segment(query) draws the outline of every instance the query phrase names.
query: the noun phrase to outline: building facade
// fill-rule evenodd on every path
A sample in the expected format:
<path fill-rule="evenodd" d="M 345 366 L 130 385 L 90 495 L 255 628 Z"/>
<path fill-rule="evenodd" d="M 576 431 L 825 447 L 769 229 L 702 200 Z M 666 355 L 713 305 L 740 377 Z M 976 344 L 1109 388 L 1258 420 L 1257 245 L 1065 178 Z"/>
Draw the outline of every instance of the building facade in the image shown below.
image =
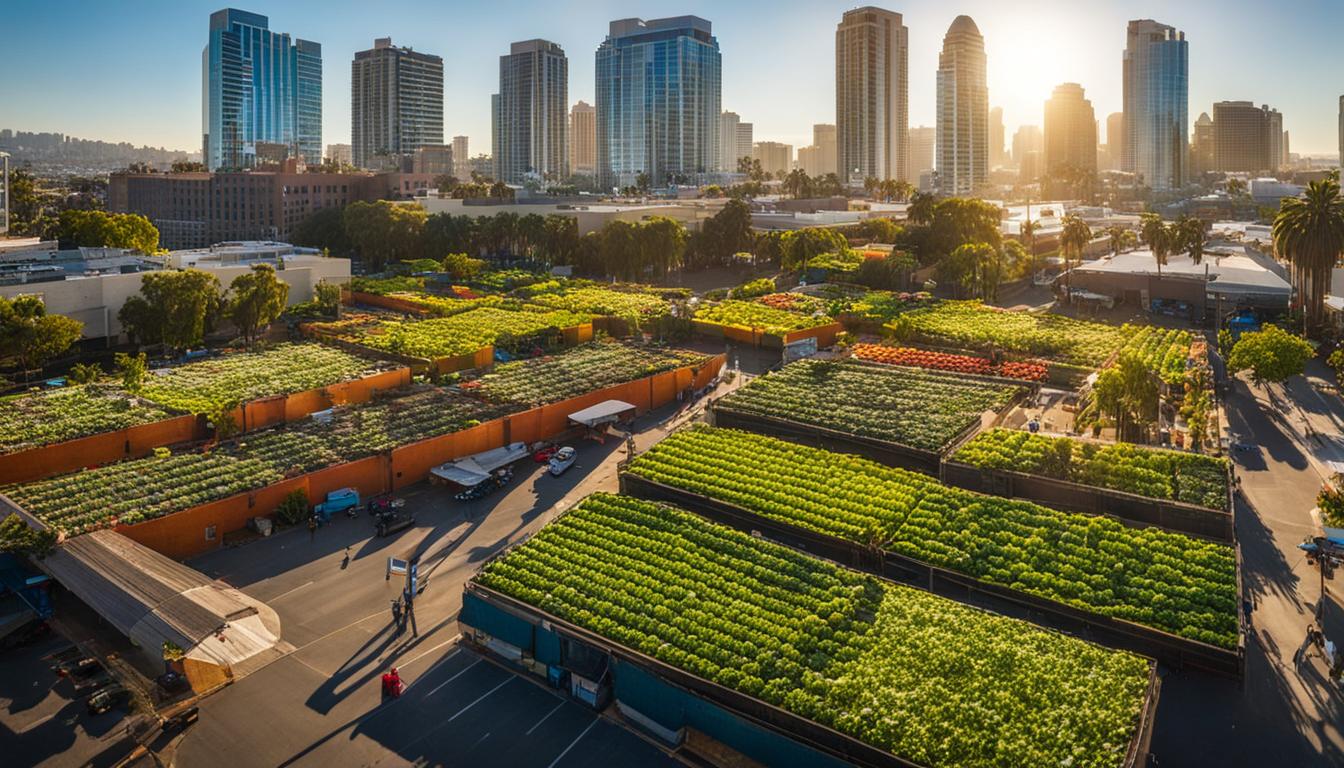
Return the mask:
<path fill-rule="evenodd" d="M 353 148 L 351 144 L 326 144 L 325 160 L 340 165 L 353 165 Z"/>
<path fill-rule="evenodd" d="M 556 43 L 539 39 L 512 43 L 509 54 L 499 57 L 499 97 L 494 126 L 496 177 L 509 184 L 521 184 L 528 180 L 563 180 L 569 176 L 568 62 L 563 49 Z"/>
<path fill-rule="evenodd" d="M 1003 111 L 1001 107 L 993 107 L 989 113 L 989 168 L 992 170 L 1006 165 L 1005 134 L 1005 128 L 1003 120 Z"/>
<path fill-rule="evenodd" d="M 1261 173 L 1277 171 L 1282 155 L 1282 119 L 1280 113 L 1265 106 L 1258 107 L 1250 101 L 1224 101 L 1213 104 L 1214 170 L 1225 172 Z"/>
<path fill-rule="evenodd" d="M 301 173 L 285 170 L 279 171 L 168 173 L 112 173 L 109 178 L 107 207 L 110 212 L 144 214 L 160 231 L 160 246 L 171 249 L 204 248 L 220 242 L 247 240 L 286 240 L 298 224 L 318 210 L 378 199 L 409 199 L 433 184 L 433 175 L 394 173 Z"/>
<path fill-rule="evenodd" d="M 9 176 L 9 153 L 0 152 L 0 236 L 7 235 L 9 230 L 10 213 Z"/>
<path fill-rule="evenodd" d="M 836 127 L 837 167 L 841 182 L 857 188 L 869 177 L 911 181 L 906 164 L 908 157 L 908 31 L 900 14 L 869 6 L 844 12 L 836 31 Z"/>
<path fill-rule="evenodd" d="M 454 157 L 451 145 L 444 145 L 426 145 L 418 147 L 413 154 L 413 173 L 433 176 L 448 175 L 453 175 L 455 167 Z"/>
<path fill-rule="evenodd" d="M 1126 129 L 1126 148 L 1122 170 L 1134 172 L 1142 183 L 1156 191 L 1177 190 L 1185 184 L 1187 176 L 1188 142 L 1188 46 L 1183 31 L 1146 19 L 1130 21 L 1127 30 L 1127 44 L 1123 56 L 1123 99 Z"/>
<path fill-rule="evenodd" d="M 922 174 L 934 171 L 936 167 L 935 151 L 936 147 L 936 131 L 934 127 L 921 126 L 909 129 L 909 149 L 907 167 L 912 175 L 917 178 Z"/>
<path fill-rule="evenodd" d="M 574 105 L 570 112 L 570 173 L 591 176 L 596 173 L 596 111 L 594 107 L 581 100 Z"/>
<path fill-rule="evenodd" d="M 469 162 L 469 141 L 468 136 L 453 136 L 452 146 L 455 169 L 453 175 L 461 181 L 467 181 L 470 175 Z"/>
<path fill-rule="evenodd" d="M 720 158 L 718 170 L 725 173 L 737 173 L 739 159 L 752 157 L 753 139 L 753 124 L 741 122 L 738 113 L 725 111 L 720 114 L 719 144 Z"/>
<path fill-rule="evenodd" d="M 786 174 L 792 169 L 793 159 L 793 149 L 792 145 L 776 142 L 756 142 L 753 147 L 752 157 L 753 161 L 759 161 L 762 169 L 765 173 L 775 176 Z"/>
<path fill-rule="evenodd" d="M 1207 112 L 1202 112 L 1194 123 L 1190 151 L 1191 160 L 1190 169 L 1192 175 L 1197 176 L 1214 171 L 1217 167 L 1215 151 L 1216 143 L 1215 137 L 1214 122 Z"/>
<path fill-rule="evenodd" d="M 944 38 L 937 75 L 937 167 L 939 190 L 944 195 L 969 195 L 978 186 L 987 181 L 989 164 L 988 155 L 988 94 L 986 78 L 986 58 L 983 38 L 970 16 L 961 15 L 954 20 Z"/>
<path fill-rule="evenodd" d="M 377 38 L 372 49 L 356 53 L 351 65 L 352 99 L 351 115 L 353 164 L 364 169 L 399 169 L 421 146 L 443 146 L 443 109 L 444 73 L 442 57 L 414 51 L 407 47 L 394 47 L 390 38 Z"/>
<path fill-rule="evenodd" d="M 1046 173 L 1053 174 L 1070 169 L 1094 173 L 1097 169 L 1097 139 L 1095 112 L 1081 85 L 1074 83 L 1064 83 L 1055 88 L 1050 99 L 1046 101 L 1044 111 L 1044 161 Z"/>
<path fill-rule="evenodd" d="M 650 20 L 631 18 L 610 22 L 609 33 L 596 52 L 597 167 L 599 184 L 606 187 L 635 185 L 643 173 L 653 186 L 692 180 L 720 169 L 721 87 L 721 55 L 710 21 L 692 15 Z"/>
<path fill-rule="evenodd" d="M 211 14 L 208 43 L 203 51 L 203 160 L 209 170 L 250 168 L 256 165 L 256 146 L 259 142 L 287 146 L 290 156 L 300 158 L 307 164 L 318 165 L 322 159 L 322 57 L 320 44 L 269 31 L 267 16 L 228 8 Z"/>
<path fill-rule="evenodd" d="M 1123 111 L 1107 115 L 1106 126 L 1108 164 L 1108 170 L 1122 170 L 1126 151 L 1126 131 Z"/>
<path fill-rule="evenodd" d="M 797 166 L 810 176 L 822 176 L 834 173 L 838 175 L 837 154 L 837 127 L 832 124 L 813 124 L 813 144 L 797 149 Z M 906 168 L 909 172 L 908 160 Z"/>

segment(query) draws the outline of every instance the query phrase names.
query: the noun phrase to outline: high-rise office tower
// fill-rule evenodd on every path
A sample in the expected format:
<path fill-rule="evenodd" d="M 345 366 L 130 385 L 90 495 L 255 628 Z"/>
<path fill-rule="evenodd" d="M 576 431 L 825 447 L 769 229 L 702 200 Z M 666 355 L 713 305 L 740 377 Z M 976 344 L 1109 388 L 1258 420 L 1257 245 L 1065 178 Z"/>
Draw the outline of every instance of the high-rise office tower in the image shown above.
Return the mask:
<path fill-rule="evenodd" d="M 470 178 L 469 153 L 469 140 L 467 136 L 458 135 L 452 138 L 452 149 L 454 165 L 454 176 L 461 181 L 466 181 Z"/>
<path fill-rule="evenodd" d="M 1282 148 L 1281 167 L 1286 167 L 1291 163 L 1290 140 L 1290 132 L 1285 130 L 1282 135 Z"/>
<path fill-rule="evenodd" d="M 838 173 L 842 182 L 852 186 L 861 186 L 866 178 L 910 180 L 906 165 L 908 153 L 908 32 L 900 14 L 870 6 L 844 12 L 836 31 L 836 136 Z"/>
<path fill-rule="evenodd" d="M 1179 189 L 1186 181 L 1188 150 L 1188 45 L 1183 32 L 1151 20 L 1135 20 L 1128 23 L 1126 48 L 1123 54 L 1123 99 L 1126 129 L 1126 147 L 1123 169 L 1137 174 L 1143 184 L 1158 192 Z"/>
<path fill-rule="evenodd" d="M 738 114 L 730 111 L 723 111 L 720 116 L 719 133 L 720 160 L 717 169 L 723 172 L 731 173 L 736 172 L 739 160 L 744 157 L 751 157 L 751 149 L 750 124 L 746 124 L 748 128 L 745 147 L 739 140 L 739 130 L 743 124 Z"/>
<path fill-rule="evenodd" d="M 940 192 L 945 195 L 968 195 L 988 178 L 988 95 L 986 79 L 986 59 L 983 38 L 971 17 L 961 15 L 954 20 L 944 38 L 937 75 L 937 167 Z"/>
<path fill-rule="evenodd" d="M 498 179 L 500 174 L 500 168 L 498 160 L 500 155 L 500 144 L 502 136 L 501 119 L 501 103 L 500 94 L 496 93 L 491 95 L 492 150 L 489 164 L 491 177 Z"/>
<path fill-rule="evenodd" d="M 545 40 L 536 39 L 513 43 L 509 54 L 499 57 L 499 102 L 495 125 L 495 165 L 498 179 L 511 184 L 522 184 L 527 178 L 560 180 L 569 177 L 567 58 L 559 45 Z"/>
<path fill-rule="evenodd" d="M 1126 132 L 1123 112 L 1110 113 L 1106 119 L 1107 154 L 1109 160 L 1107 169 L 1116 170 L 1122 170 L 1124 161 Z"/>
<path fill-rule="evenodd" d="M 226 9 L 211 13 L 208 42 L 203 51 L 203 159 L 209 170 L 253 168 L 257 161 L 257 143 L 283 146 L 290 156 L 301 158 L 307 165 L 322 163 L 322 61 L 320 44 L 270 31 L 266 16 L 234 9 Z"/>
<path fill-rule="evenodd" d="M 1258 107 L 1251 101 L 1226 101 L 1213 104 L 1214 171 L 1256 173 L 1277 170 L 1282 154 L 1282 119 L 1280 113 L 1265 106 Z"/>
<path fill-rule="evenodd" d="M 1216 169 L 1215 150 L 1216 144 L 1214 122 L 1207 112 L 1201 113 L 1194 123 L 1190 152 L 1191 161 L 1190 170 L 1192 175 L 1201 175 Z"/>
<path fill-rule="evenodd" d="M 936 131 L 934 127 L 921 126 L 909 129 L 909 150 L 907 164 L 911 176 L 917 178 L 922 174 L 933 171 L 936 167 L 935 151 L 936 147 Z"/>
<path fill-rule="evenodd" d="M 1074 83 L 1064 83 L 1055 88 L 1050 99 L 1046 101 L 1044 109 L 1044 164 L 1046 173 L 1053 173 L 1066 169 L 1081 171 L 1097 171 L 1097 143 L 1095 114 L 1091 102 L 1087 99 L 1081 85 Z"/>
<path fill-rule="evenodd" d="M 813 124 L 813 146 L 819 150 L 819 156 L 820 166 L 817 173 L 811 175 L 823 175 L 833 173 L 838 173 L 838 149 L 837 142 L 838 130 L 835 124 Z"/>
<path fill-rule="evenodd" d="M 356 52 L 351 66 L 352 100 L 352 150 L 355 166 L 368 169 L 399 168 L 421 146 L 443 146 L 443 111 L 444 73 L 442 57 L 415 51 L 407 47 L 394 47 L 390 38 L 377 38 L 372 49 Z"/>
<path fill-rule="evenodd" d="M 1001 107 L 993 107 L 989 113 L 989 166 L 990 170 L 1006 165 L 1005 154 L 1005 128 L 1003 120 L 1003 111 Z"/>
<path fill-rule="evenodd" d="M 679 181 L 694 181 L 697 176 L 720 169 L 721 89 L 721 54 L 710 21 L 694 16 L 647 20 L 634 18 L 611 21 L 608 34 L 596 52 L 597 163 L 599 183 L 606 187 L 634 185 L 643 173 L 654 186 Z"/>
<path fill-rule="evenodd" d="M 594 107 L 581 100 L 572 107 L 570 113 L 570 173 L 592 176 L 596 170 L 596 113 Z"/>

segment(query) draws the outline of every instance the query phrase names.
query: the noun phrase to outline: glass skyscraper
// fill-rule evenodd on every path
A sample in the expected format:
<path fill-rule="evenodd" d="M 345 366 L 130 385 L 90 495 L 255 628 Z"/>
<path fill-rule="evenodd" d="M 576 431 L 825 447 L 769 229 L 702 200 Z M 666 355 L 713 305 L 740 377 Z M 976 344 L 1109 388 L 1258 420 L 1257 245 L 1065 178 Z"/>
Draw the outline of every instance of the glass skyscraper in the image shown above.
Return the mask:
<path fill-rule="evenodd" d="M 1123 57 L 1123 99 L 1126 136 L 1123 170 L 1135 173 L 1143 184 L 1156 191 L 1177 190 L 1184 185 L 1187 177 L 1188 139 L 1188 45 L 1182 32 L 1151 20 L 1135 20 L 1128 23 L 1127 44 Z"/>
<path fill-rule="evenodd" d="M 983 37 L 971 17 L 961 15 L 954 20 L 945 36 L 937 73 L 936 157 L 939 191 L 945 195 L 969 195 L 980 185 L 987 181 L 989 164 L 987 66 Z"/>
<path fill-rule="evenodd" d="M 225 9 L 211 14 L 208 43 L 203 52 L 203 157 L 209 170 L 251 168 L 257 163 L 257 144 L 283 145 L 291 157 L 296 156 L 311 164 L 322 163 L 321 121 L 322 117 L 322 57 L 320 44 L 269 31 L 266 16 L 234 9 Z"/>
<path fill-rule="evenodd" d="M 535 39 L 513 43 L 509 54 L 500 57 L 498 105 L 495 111 L 492 141 L 496 148 L 495 165 L 498 179 L 510 184 L 521 184 L 530 178 L 560 181 L 569 177 L 567 59 L 562 48 L 554 42 Z"/>
<path fill-rule="evenodd" d="M 597 172 L 601 186 L 627 186 L 636 184 L 640 173 L 647 175 L 652 185 L 698 181 L 701 175 L 715 171 L 720 165 L 721 55 L 709 21 L 692 15 L 647 21 L 635 18 L 613 21 L 596 54 Z"/>

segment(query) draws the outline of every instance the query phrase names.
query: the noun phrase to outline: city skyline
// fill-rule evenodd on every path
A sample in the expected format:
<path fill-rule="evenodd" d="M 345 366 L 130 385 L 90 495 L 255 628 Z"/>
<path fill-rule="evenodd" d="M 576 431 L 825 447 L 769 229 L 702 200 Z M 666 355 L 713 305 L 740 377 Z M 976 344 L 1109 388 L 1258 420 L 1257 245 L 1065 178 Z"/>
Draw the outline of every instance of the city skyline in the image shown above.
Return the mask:
<path fill-rule="evenodd" d="M 349 143 L 349 60 L 378 36 L 445 59 L 445 134 L 468 135 L 477 154 L 490 143 L 490 95 L 498 85 L 493 77 L 478 77 L 510 42 L 539 36 L 557 42 L 574 59 L 569 84 L 570 103 L 594 100 L 592 57 L 612 20 L 633 16 L 648 18 L 694 14 L 712 22 L 724 56 L 722 105 L 756 126 L 756 138 L 806 146 L 814 123 L 834 121 L 833 29 L 851 3 L 788 4 L 788 13 L 764 13 L 767 4 L 748 2 L 725 7 L 699 2 L 657 2 L 634 6 L 595 2 L 575 8 L 553 8 L 530 2 L 511 3 L 518 13 L 496 14 L 474 9 L 401 11 L 306 2 L 239 3 L 235 7 L 270 17 L 272 28 L 322 44 L 324 62 L 323 143 Z M 957 14 L 971 15 L 985 38 L 991 106 L 1002 106 L 1007 137 L 1023 124 L 1040 124 L 1044 102 L 1059 82 L 1079 82 L 1101 116 L 1121 109 L 1120 59 L 1127 21 L 1150 17 L 1186 32 L 1190 45 L 1190 118 L 1220 101 L 1243 100 L 1274 104 L 1282 112 L 1296 152 L 1329 155 L 1337 151 L 1337 104 L 1344 80 L 1323 94 L 1314 79 L 1286 77 L 1295 70 L 1344 72 L 1344 55 L 1325 32 L 1344 22 L 1344 7 L 1318 2 L 1305 9 L 1319 22 L 1302 28 L 1279 10 L 1244 2 L 1181 5 L 1101 3 L 1082 8 L 1048 1 L 1027 15 L 980 0 L 966 0 L 950 7 L 924 2 L 878 4 L 902 15 L 910 32 L 909 125 L 934 123 L 935 75 L 942 34 Z M 139 13 L 113 13 L 93 4 L 83 13 L 69 13 L 69 8 L 19 0 L 7 14 L 16 28 L 28 30 L 0 52 L 0 66 L 38 57 L 59 44 L 62 54 L 39 89 L 31 81 L 11 80 L 0 85 L 6 127 L 194 151 L 199 149 L 200 83 L 194 62 L 204 42 L 209 14 L 228 6 L 208 2 L 141 3 Z M 154 44 L 129 47 L 110 58 L 96 40 L 133 38 L 148 35 Z M 788 56 L 752 59 L 755 49 L 791 40 L 797 43 Z M 70 114 L 69 103 L 87 104 L 88 113 Z M 1245 46 L 1262 47 L 1264 56 L 1245 56 Z M 453 32 L 462 23 L 473 25 L 470 36 Z"/>

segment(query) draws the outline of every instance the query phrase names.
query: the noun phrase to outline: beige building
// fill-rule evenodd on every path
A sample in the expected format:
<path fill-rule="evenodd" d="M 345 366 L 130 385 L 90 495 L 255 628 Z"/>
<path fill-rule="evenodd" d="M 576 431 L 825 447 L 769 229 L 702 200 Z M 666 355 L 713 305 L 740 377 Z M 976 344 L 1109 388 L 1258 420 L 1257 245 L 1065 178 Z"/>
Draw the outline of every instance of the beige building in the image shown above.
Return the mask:
<path fill-rule="evenodd" d="M 1198 175 L 1212 171 L 1216 169 L 1214 122 L 1207 112 L 1200 114 L 1193 126 L 1193 133 L 1190 144 L 1191 160 L 1190 166 L 1192 175 Z"/>
<path fill-rule="evenodd" d="M 339 165 L 353 165 L 352 145 L 348 144 L 328 144 L 326 147 L 325 159 Z"/>
<path fill-rule="evenodd" d="M 845 12 L 836 30 L 836 102 L 837 166 L 842 183 L 859 187 L 868 177 L 912 181 L 912 175 L 905 166 L 908 156 L 908 31 L 900 14 L 870 6 L 866 6 Z"/>
<path fill-rule="evenodd" d="M 451 145 L 426 145 L 416 149 L 413 155 L 413 166 L 415 174 L 444 175 L 453 175 L 455 167 Z"/>
<path fill-rule="evenodd" d="M 1123 164 L 1126 148 L 1125 142 L 1126 134 L 1124 116 L 1122 112 L 1108 114 L 1106 121 L 1107 154 L 1108 158 L 1106 170 L 1120 170 Z"/>
<path fill-rule="evenodd" d="M 989 166 L 991 170 L 1007 165 L 1005 146 L 1005 128 L 1003 120 L 1003 108 L 994 106 L 989 113 Z"/>
<path fill-rule="evenodd" d="M 909 154 L 907 167 L 912 175 L 916 177 L 934 170 L 935 166 L 936 129 L 932 127 L 920 126 L 909 129 Z"/>
<path fill-rule="evenodd" d="M 776 142 L 757 142 L 753 145 L 752 156 L 753 161 L 759 161 L 764 172 L 773 175 L 786 174 L 792 169 L 793 161 L 793 149 L 792 145 Z"/>
<path fill-rule="evenodd" d="M 727 173 L 736 173 L 739 159 L 753 157 L 753 124 L 741 121 L 737 113 L 729 111 L 722 111 L 720 118 L 720 171 Z"/>
<path fill-rule="evenodd" d="M 570 159 L 571 173 L 591 176 L 596 173 L 596 112 L 594 107 L 581 100 L 570 109 Z"/>
<path fill-rule="evenodd" d="M 1225 172 L 1241 172 L 1256 173 L 1276 170 L 1282 158 L 1282 119 L 1279 112 L 1266 106 L 1257 107 L 1250 101 L 1224 101 L 1213 104 L 1214 170 Z"/>
<path fill-rule="evenodd" d="M 452 138 L 452 147 L 454 162 L 454 176 L 461 181 L 467 181 L 470 176 L 470 165 L 469 142 L 468 137 L 459 135 Z"/>
<path fill-rule="evenodd" d="M 1044 160 L 1046 173 L 1052 173 L 1067 168 L 1083 171 L 1095 171 L 1097 167 L 1097 143 L 1095 114 L 1091 102 L 1086 98 L 1082 86 L 1075 83 L 1064 83 L 1055 88 L 1050 99 L 1046 101 L 1044 111 Z"/>
<path fill-rule="evenodd" d="M 431 215 L 443 213 L 455 216 L 468 216 L 474 218 L 488 217 L 503 213 L 515 214 L 520 217 L 531 214 L 567 216 L 576 219 L 580 235 L 599 230 L 609 222 L 618 220 L 636 223 L 658 216 L 674 219 L 693 231 L 698 231 L 704 221 L 714 216 L 727 203 L 726 199 L 697 199 L 663 203 L 632 204 L 614 203 L 573 204 L 567 203 L 517 203 L 494 205 L 469 204 L 460 199 L 427 195 L 415 199 Z"/>
<path fill-rule="evenodd" d="M 299 249 L 287 244 L 266 242 L 234 242 L 218 244 L 209 248 L 170 252 L 163 261 L 166 268 L 196 268 L 215 275 L 223 289 L 227 289 L 235 278 L 249 272 L 254 263 L 283 264 L 276 276 L 290 286 L 287 304 L 292 305 L 313 299 L 315 286 L 320 282 L 344 284 L 350 280 L 350 259 L 328 258 L 310 249 Z M 84 338 L 120 338 L 122 327 L 117 316 L 127 299 L 139 293 L 143 277 L 150 272 L 71 275 L 63 280 L 7 285 L 0 285 L 0 295 L 10 299 L 22 295 L 35 295 L 42 299 L 49 313 L 65 315 L 84 323 Z"/>
<path fill-rule="evenodd" d="M 836 145 L 836 126 L 832 124 L 814 124 L 813 129 L 813 143 L 806 147 L 799 148 L 797 154 L 797 166 L 810 176 L 822 176 L 833 173 L 838 173 Z"/>

